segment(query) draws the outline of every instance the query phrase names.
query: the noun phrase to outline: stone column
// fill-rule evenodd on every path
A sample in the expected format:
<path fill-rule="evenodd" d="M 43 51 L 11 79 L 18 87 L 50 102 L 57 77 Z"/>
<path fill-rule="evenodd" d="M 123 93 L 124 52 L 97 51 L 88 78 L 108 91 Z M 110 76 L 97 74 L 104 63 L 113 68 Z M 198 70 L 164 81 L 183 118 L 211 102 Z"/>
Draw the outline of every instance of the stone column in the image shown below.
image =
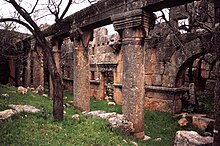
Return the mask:
<path fill-rule="evenodd" d="M 144 39 L 148 30 L 148 25 L 149 19 L 148 13 L 147 13 L 140 9 L 126 12 L 122 14 L 118 14 L 112 17 L 114 27 L 116 31 L 119 31 L 122 39 L 122 71 L 123 75 L 122 80 L 122 111 L 125 117 L 134 124 L 134 137 L 140 139 L 144 137 L 144 97 L 145 93 L 144 84 L 144 79 L 145 71 L 144 73 L 145 58 Z"/>
<path fill-rule="evenodd" d="M 121 49 L 117 57 L 117 68 L 114 72 L 114 101 L 117 103 L 115 104 L 122 105 L 122 93 L 121 89 L 122 79 L 122 52 Z"/>
<path fill-rule="evenodd" d="M 104 100 L 105 98 L 105 73 L 104 72 L 100 72 L 100 91 L 99 89 L 100 95 L 99 93 L 100 96 L 100 100 Z"/>
<path fill-rule="evenodd" d="M 89 47 L 88 49 L 89 42 L 91 39 L 93 35 L 93 31 L 91 30 L 82 30 L 78 28 L 73 28 L 71 32 L 71 39 L 74 43 L 74 51 L 73 55 L 74 59 L 74 75 L 73 79 L 75 80 L 73 82 L 74 106 L 82 111 L 90 111 L 90 71 L 89 52 Z"/>
<path fill-rule="evenodd" d="M 31 49 L 28 49 L 26 62 L 25 71 L 24 86 L 26 87 L 30 87 L 31 83 Z"/>
<path fill-rule="evenodd" d="M 43 52 L 41 47 L 37 45 L 36 46 L 36 50 L 32 52 L 33 64 L 33 84 L 34 88 L 38 87 L 40 84 L 41 86 L 44 85 L 44 76 L 43 61 Z"/>
<path fill-rule="evenodd" d="M 60 40 L 56 39 L 52 39 L 51 41 L 52 47 L 53 45 L 52 49 L 54 50 L 52 50 L 56 66 L 58 71 L 61 72 L 61 67 L 60 62 L 61 60 L 60 55 L 61 51 L 60 48 L 63 42 L 63 41 L 61 38 Z M 53 86 L 51 76 L 49 76 L 49 97 L 53 98 Z"/>

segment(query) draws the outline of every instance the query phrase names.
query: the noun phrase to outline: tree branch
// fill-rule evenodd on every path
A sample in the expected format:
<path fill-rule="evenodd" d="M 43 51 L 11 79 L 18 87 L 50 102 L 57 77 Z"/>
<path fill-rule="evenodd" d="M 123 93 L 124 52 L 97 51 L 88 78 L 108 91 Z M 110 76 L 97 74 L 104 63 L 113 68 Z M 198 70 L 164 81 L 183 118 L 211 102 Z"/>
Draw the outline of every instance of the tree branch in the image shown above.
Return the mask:
<path fill-rule="evenodd" d="M 65 9 L 60 17 L 60 20 L 62 20 L 67 12 L 72 3 L 72 0 L 69 0 L 69 1 Z"/>

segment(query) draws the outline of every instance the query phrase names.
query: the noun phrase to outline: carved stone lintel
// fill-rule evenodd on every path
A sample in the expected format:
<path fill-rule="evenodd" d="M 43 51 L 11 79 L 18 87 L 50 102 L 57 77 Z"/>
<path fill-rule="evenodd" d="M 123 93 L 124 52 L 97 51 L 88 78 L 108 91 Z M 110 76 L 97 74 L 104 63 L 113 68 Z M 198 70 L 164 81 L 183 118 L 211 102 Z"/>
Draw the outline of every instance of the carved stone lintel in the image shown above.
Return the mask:
<path fill-rule="evenodd" d="M 116 31 L 127 28 L 129 28 L 143 26 L 143 27 L 148 29 L 149 27 L 149 18 L 150 14 L 145 11 L 141 9 L 137 9 L 135 10 L 130 11 L 123 13 L 117 14 L 112 16 L 111 19 L 113 22 L 114 27 Z"/>

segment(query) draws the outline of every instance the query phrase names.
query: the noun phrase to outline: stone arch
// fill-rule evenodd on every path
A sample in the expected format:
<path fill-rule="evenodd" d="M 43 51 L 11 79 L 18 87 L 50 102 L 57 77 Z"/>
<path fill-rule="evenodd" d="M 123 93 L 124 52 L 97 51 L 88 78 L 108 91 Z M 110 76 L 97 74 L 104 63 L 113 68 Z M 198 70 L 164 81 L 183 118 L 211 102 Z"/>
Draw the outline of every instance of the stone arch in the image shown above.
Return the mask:
<path fill-rule="evenodd" d="M 178 71 L 176 75 L 175 82 L 175 87 L 182 87 L 184 84 L 185 73 L 187 69 L 189 66 L 189 65 L 193 64 L 194 61 L 198 58 L 205 54 L 206 53 L 199 53 L 194 55 L 193 55 L 190 57 L 180 66 Z"/>

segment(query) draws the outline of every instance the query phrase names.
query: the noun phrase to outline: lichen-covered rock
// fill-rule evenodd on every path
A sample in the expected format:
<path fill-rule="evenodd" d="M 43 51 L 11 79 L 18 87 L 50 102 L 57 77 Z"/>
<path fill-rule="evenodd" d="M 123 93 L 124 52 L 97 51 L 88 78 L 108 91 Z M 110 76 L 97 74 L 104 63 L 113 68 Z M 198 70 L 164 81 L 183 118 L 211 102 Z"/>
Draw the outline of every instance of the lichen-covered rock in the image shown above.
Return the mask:
<path fill-rule="evenodd" d="M 16 111 L 11 109 L 6 109 L 8 110 L 0 111 L 0 120 L 3 120 L 8 118 L 14 115 L 15 113 L 16 115 Z"/>
<path fill-rule="evenodd" d="M 95 118 L 99 118 L 106 119 L 111 125 L 113 129 L 119 129 L 120 131 L 129 132 L 131 133 L 135 131 L 134 127 L 132 122 L 128 121 L 123 115 L 115 113 L 116 112 L 110 113 L 106 113 L 105 111 L 97 110 L 98 111 L 84 112 L 82 113 L 88 117 Z"/>
<path fill-rule="evenodd" d="M 135 131 L 134 127 L 132 122 L 129 121 L 122 115 L 117 114 L 115 117 L 112 117 L 108 119 L 108 121 L 112 126 L 114 129 L 119 129 L 120 131 L 129 132 L 131 133 Z"/>
<path fill-rule="evenodd" d="M 18 93 L 23 95 L 28 93 L 26 92 L 28 91 L 27 88 L 20 86 L 17 88 L 17 91 Z"/>
<path fill-rule="evenodd" d="M 40 112 L 40 109 L 35 108 L 34 106 L 26 105 L 16 105 L 10 104 L 9 107 L 10 107 L 17 111 L 18 112 L 23 112 L 36 113 Z"/>
<path fill-rule="evenodd" d="M 185 118 L 181 118 L 178 122 L 179 126 L 182 127 L 186 126 L 188 124 L 188 120 Z"/>
<path fill-rule="evenodd" d="M 197 132 L 193 131 L 177 131 L 176 134 L 174 145 L 175 146 L 195 146 L 209 144 L 213 143 L 213 137 L 208 136 L 206 137 L 200 136 Z"/>

